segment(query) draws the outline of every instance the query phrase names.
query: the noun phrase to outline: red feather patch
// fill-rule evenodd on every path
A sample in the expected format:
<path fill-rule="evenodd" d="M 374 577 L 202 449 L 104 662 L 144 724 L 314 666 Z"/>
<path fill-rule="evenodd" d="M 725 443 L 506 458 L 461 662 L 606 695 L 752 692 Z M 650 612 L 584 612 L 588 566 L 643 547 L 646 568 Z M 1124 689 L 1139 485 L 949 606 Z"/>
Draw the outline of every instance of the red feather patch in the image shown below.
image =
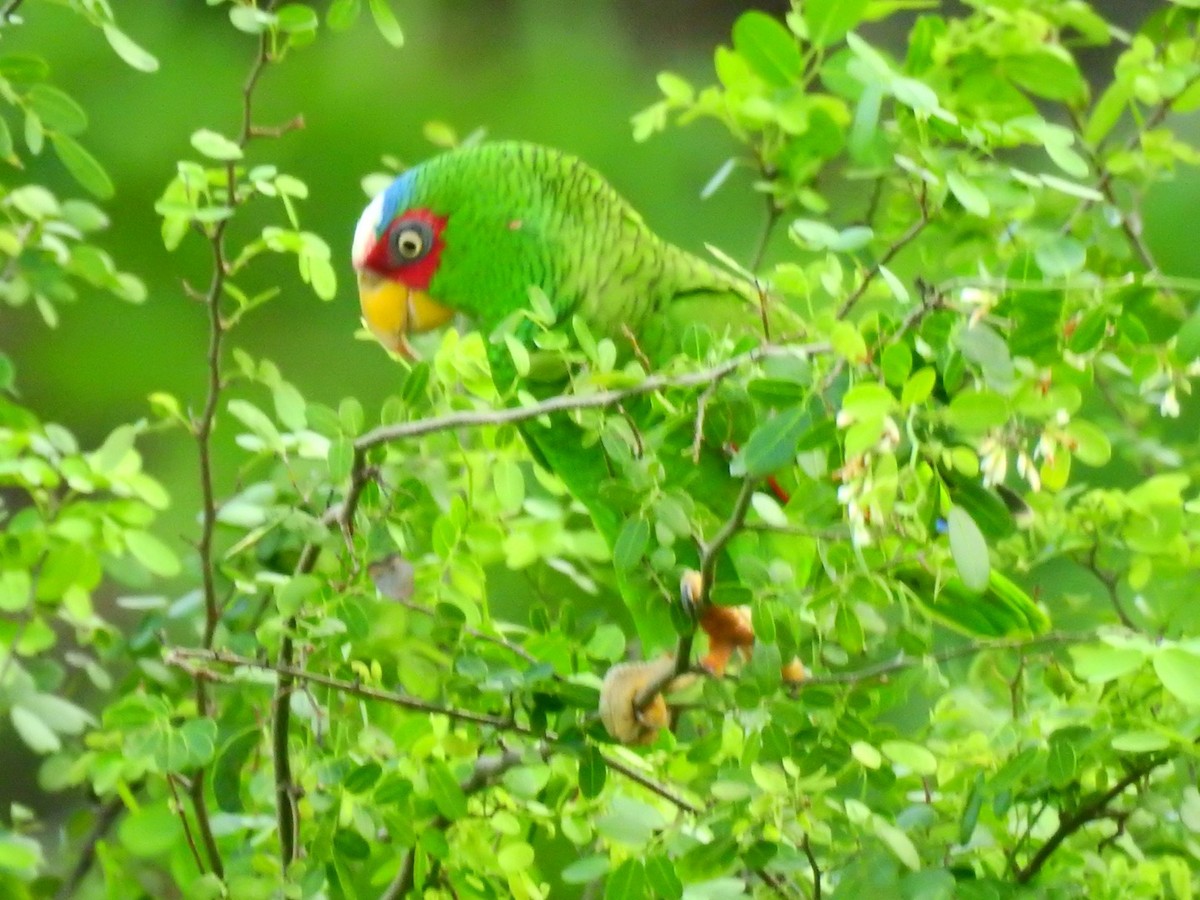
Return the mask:
<path fill-rule="evenodd" d="M 439 266 L 441 253 L 444 247 L 443 232 L 447 219 L 436 215 L 431 210 L 421 208 L 407 211 L 393 220 L 376 242 L 364 262 L 365 267 L 383 276 L 417 290 L 426 291 Z M 433 236 L 432 246 L 413 261 L 405 261 L 398 258 L 391 249 L 397 233 L 412 222 L 420 222 L 429 226 Z"/>

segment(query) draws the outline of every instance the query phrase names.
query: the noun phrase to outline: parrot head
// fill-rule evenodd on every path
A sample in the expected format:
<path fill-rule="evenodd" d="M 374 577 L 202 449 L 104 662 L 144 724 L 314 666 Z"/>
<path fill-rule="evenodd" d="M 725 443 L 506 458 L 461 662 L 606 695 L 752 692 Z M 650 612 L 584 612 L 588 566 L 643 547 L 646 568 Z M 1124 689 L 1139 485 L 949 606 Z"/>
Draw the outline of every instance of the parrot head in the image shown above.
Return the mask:
<path fill-rule="evenodd" d="M 445 245 L 444 234 L 447 218 L 436 214 L 426 207 L 405 204 L 413 178 L 411 172 L 399 178 L 367 205 L 356 227 L 352 248 L 353 264 L 357 274 L 361 308 L 364 321 L 381 344 L 410 358 L 414 355 L 407 338 L 409 334 L 427 331 L 445 324 L 454 316 L 454 310 L 429 296 L 430 284 L 440 265 Z"/>

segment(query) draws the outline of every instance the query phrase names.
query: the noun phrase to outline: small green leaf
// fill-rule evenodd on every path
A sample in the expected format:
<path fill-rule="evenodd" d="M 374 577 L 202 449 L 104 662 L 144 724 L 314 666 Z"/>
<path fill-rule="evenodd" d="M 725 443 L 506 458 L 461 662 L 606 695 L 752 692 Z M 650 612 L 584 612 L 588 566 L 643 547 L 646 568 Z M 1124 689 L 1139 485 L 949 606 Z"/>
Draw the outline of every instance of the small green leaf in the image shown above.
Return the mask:
<path fill-rule="evenodd" d="M 566 866 L 560 873 L 561 879 L 567 884 L 584 884 L 594 881 L 607 873 L 610 867 L 609 860 L 606 855 L 591 855 L 579 859 Z"/>
<path fill-rule="evenodd" d="M 55 732 L 39 715 L 23 706 L 15 704 L 10 711 L 10 719 L 19 737 L 33 752 L 42 754 L 57 752 L 62 746 L 60 738 Z"/>
<path fill-rule="evenodd" d="M 134 41 L 114 24 L 108 23 L 103 26 L 103 32 L 110 45 L 120 58 L 133 68 L 147 73 L 156 71 L 159 66 L 158 60 Z"/>
<path fill-rule="evenodd" d="M 1073 274 L 1081 270 L 1086 263 L 1086 250 L 1079 241 L 1068 235 L 1056 234 L 1041 240 L 1034 248 L 1034 257 L 1043 274 L 1049 277 L 1060 277 Z"/>
<path fill-rule="evenodd" d="M 795 37 L 779 22 L 767 13 L 753 10 L 744 13 L 735 21 L 732 31 L 733 44 L 735 49 L 758 75 L 775 87 L 787 87 L 800 77 L 803 67 L 801 53 Z"/>
<path fill-rule="evenodd" d="M 448 819 L 452 821 L 465 817 L 467 810 L 466 798 L 459 784 L 445 764 L 441 762 L 434 762 L 425 767 L 431 796 L 440 813 Z"/>
<path fill-rule="evenodd" d="M 877 816 L 872 819 L 873 829 L 876 835 L 903 864 L 914 871 L 920 869 L 920 858 L 916 848 L 907 834 L 899 828 Z"/>
<path fill-rule="evenodd" d="M 683 886 L 675 865 L 669 857 L 662 852 L 651 856 L 645 860 L 645 869 L 647 882 L 653 892 L 653 896 L 659 900 L 680 900 L 683 895 Z"/>
<path fill-rule="evenodd" d="M 889 740 L 882 743 L 881 748 L 882 754 L 895 764 L 904 766 L 917 775 L 926 776 L 935 774 L 937 770 L 937 760 L 933 753 L 921 746 L 912 742 L 897 740 Z"/>
<path fill-rule="evenodd" d="M 1166 690 L 1182 702 L 1191 706 L 1200 705 L 1200 656 L 1182 648 L 1168 647 L 1160 650 L 1153 656 L 1153 664 L 1155 671 Z"/>
<path fill-rule="evenodd" d="M 519 873 L 533 865 L 535 858 L 534 850 L 529 844 L 522 841 L 516 841 L 503 846 L 496 855 L 497 862 L 501 870 L 509 874 Z"/>
<path fill-rule="evenodd" d="M 212 780 L 213 791 L 219 808 L 227 813 L 240 813 L 244 809 L 241 798 L 242 771 L 254 750 L 261 743 L 262 735 L 258 727 L 254 726 L 237 733 L 227 741 L 216 758 L 213 769 Z"/>
<path fill-rule="evenodd" d="M 808 38 L 815 47 L 828 47 L 840 40 L 859 23 L 870 4 L 870 0 L 805 0 L 801 8 L 808 31 Z"/>
<path fill-rule="evenodd" d="M 761 423 L 752 433 L 745 445 L 736 455 L 731 466 L 731 473 L 735 475 L 762 476 L 792 463 L 797 452 L 798 443 L 809 426 L 809 418 L 803 407 L 796 406 L 783 411 Z"/>
<path fill-rule="evenodd" d="M 1098 426 L 1085 420 L 1073 419 L 1066 426 L 1065 431 L 1071 442 L 1070 449 L 1079 460 L 1089 466 L 1097 467 L 1106 465 L 1110 461 L 1112 450 L 1108 435 Z"/>
<path fill-rule="evenodd" d="M 640 860 L 631 858 L 626 860 L 614 871 L 610 874 L 605 887 L 604 900 L 627 900 L 627 898 L 640 898 L 645 896 L 645 874 L 644 867 Z"/>
<path fill-rule="evenodd" d="M 180 572 L 180 562 L 174 551 L 159 539 L 146 531 L 132 530 L 125 532 L 124 536 L 127 549 L 133 557 L 152 573 L 164 577 L 173 577 Z"/>
<path fill-rule="evenodd" d="M 37 84 L 32 87 L 27 95 L 27 100 L 47 126 L 68 134 L 76 134 L 85 129 L 88 121 L 87 116 L 82 107 L 68 95 L 62 91 L 47 84 Z"/>
<path fill-rule="evenodd" d="M 326 21 L 331 30 L 340 31 L 350 28 L 357 20 L 361 12 L 361 0 L 333 0 L 326 15 Z"/>
<path fill-rule="evenodd" d="M 369 7 L 377 28 L 386 42 L 396 48 L 402 47 L 404 43 L 404 34 L 395 16 L 386 0 L 369 0 Z"/>
<path fill-rule="evenodd" d="M 1072 647 L 1069 652 L 1073 658 L 1076 675 L 1088 682 L 1101 683 L 1113 680 L 1129 673 L 1143 665 L 1147 658 L 1146 654 L 1139 649 L 1128 647 L 1115 647 L 1101 644 Z"/>
<path fill-rule="evenodd" d="M 56 154 L 65 167 L 79 184 L 95 196 L 102 199 L 110 198 L 114 192 L 112 181 L 100 163 L 74 139 L 61 132 L 51 132 L 50 138 Z"/>
<path fill-rule="evenodd" d="M 503 511 L 507 514 L 512 514 L 519 511 L 525 499 L 525 484 L 524 477 L 519 465 L 514 460 L 499 460 L 493 465 L 492 472 L 493 487 L 498 501 Z"/>
<path fill-rule="evenodd" d="M 851 746 L 851 754 L 860 764 L 869 769 L 878 769 L 882 763 L 882 757 L 878 749 L 871 745 L 863 741 L 855 741 Z"/>
<path fill-rule="evenodd" d="M 650 524 L 641 516 L 626 520 L 622 527 L 613 546 L 613 565 L 619 571 L 629 571 L 643 559 L 649 544 Z"/>
<path fill-rule="evenodd" d="M 234 161 L 243 158 L 243 151 L 237 143 L 214 131 L 207 129 L 200 129 L 193 133 L 190 140 L 193 147 L 202 154 L 212 159 L 220 161 Z"/>
<path fill-rule="evenodd" d="M 139 857 L 152 857 L 167 852 L 183 840 L 182 826 L 179 818 L 165 801 L 144 805 L 122 818 L 117 833 L 121 843 L 132 855 Z"/>
<path fill-rule="evenodd" d="M 964 584 L 973 591 L 981 592 L 987 588 L 990 569 L 990 561 L 986 540 L 971 516 L 961 507 L 954 505 L 948 510 L 947 521 L 951 553 Z"/>
<path fill-rule="evenodd" d="M 589 799 L 598 796 L 604 787 L 607 775 L 607 767 L 598 748 L 589 744 L 583 750 L 579 765 L 579 788 L 583 797 Z"/>
<path fill-rule="evenodd" d="M 1171 742 L 1165 735 L 1152 731 L 1143 730 L 1123 733 L 1114 737 L 1111 742 L 1112 748 L 1121 752 L 1136 753 L 1154 752 L 1165 749 L 1170 746 Z"/>
<path fill-rule="evenodd" d="M 949 172 L 946 176 L 948 186 L 951 192 L 967 212 L 982 218 L 990 215 L 990 203 L 986 195 L 972 182 L 957 172 Z"/>

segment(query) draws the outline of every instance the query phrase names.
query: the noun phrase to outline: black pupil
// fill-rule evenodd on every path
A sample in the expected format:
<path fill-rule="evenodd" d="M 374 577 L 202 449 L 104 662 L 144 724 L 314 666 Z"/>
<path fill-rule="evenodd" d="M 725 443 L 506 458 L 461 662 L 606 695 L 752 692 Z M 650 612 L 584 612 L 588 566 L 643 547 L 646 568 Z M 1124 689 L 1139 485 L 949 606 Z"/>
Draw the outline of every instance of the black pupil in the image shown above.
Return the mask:
<path fill-rule="evenodd" d="M 407 225 L 397 233 L 395 240 L 396 251 L 402 259 L 411 261 L 421 256 L 427 248 L 428 240 L 425 230 L 418 225 Z"/>

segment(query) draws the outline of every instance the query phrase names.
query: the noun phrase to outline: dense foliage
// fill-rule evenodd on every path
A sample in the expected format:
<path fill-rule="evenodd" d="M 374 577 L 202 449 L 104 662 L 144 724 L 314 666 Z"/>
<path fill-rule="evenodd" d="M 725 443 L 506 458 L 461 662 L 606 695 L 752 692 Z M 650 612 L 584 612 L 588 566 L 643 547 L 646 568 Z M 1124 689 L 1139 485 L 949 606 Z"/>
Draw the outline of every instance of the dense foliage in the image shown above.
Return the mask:
<path fill-rule="evenodd" d="M 223 135 L 201 122 L 157 204 L 165 246 L 205 245 L 211 268 L 180 273 L 209 318 L 207 395 L 154 395 L 145 421 L 118 424 L 94 451 L 20 401 L 12 366 L 0 355 L 0 697 L 5 731 L 42 756 L 40 788 L 88 796 L 62 828 L 47 828 L 24 806 L 0 811 L 0 892 L 7 896 L 449 897 L 1014 896 L 1190 896 L 1200 870 L 1200 806 L 1195 763 L 1200 726 L 1200 622 L 1190 577 L 1200 551 L 1194 442 L 1181 426 L 1200 352 L 1199 285 L 1162 270 L 1143 236 L 1143 197 L 1198 154 L 1171 129 L 1172 115 L 1200 107 L 1199 11 L 1192 2 L 1160 3 L 1134 35 L 1109 24 L 1083 0 L 974 0 L 953 19 L 918 1 L 798 0 L 785 20 L 747 11 L 715 55 L 716 83 L 702 88 L 663 72 L 661 100 L 633 118 L 636 139 L 701 119 L 720 123 L 737 151 L 703 190 L 718 191 L 734 167 L 751 167 L 765 201 L 766 233 L 786 228 L 791 250 L 780 264 L 719 259 L 760 279 L 763 305 L 801 323 L 756 348 L 696 329 L 683 356 L 652 376 L 624 349 L 530 300 L 538 351 L 568 355 L 575 367 L 573 419 L 612 456 L 633 514 L 612 554 L 554 476 L 533 462 L 513 422 L 540 413 L 532 396 L 498 397 L 487 370 L 486 335 L 451 329 L 427 340 L 377 422 L 350 396 L 336 409 L 308 401 L 279 367 L 236 346 L 241 318 L 279 293 L 255 274 L 264 253 L 290 254 L 317 298 L 350 301 L 323 236 L 349 226 L 302 215 L 307 185 L 270 163 L 270 139 L 303 123 L 260 123 L 254 111 L 260 73 L 360 19 L 360 0 L 316 4 L 215 0 L 250 49 L 241 130 Z M 60 198 L 25 177 L 21 162 L 49 151 L 94 199 L 121 193 L 78 138 L 88 118 L 37 57 L 0 53 L 0 245 L 4 304 L 34 303 L 52 327 L 64 301 L 99 290 L 139 303 L 145 290 L 91 242 L 108 219 L 92 201 Z M 758 643 L 736 671 L 670 696 L 679 718 L 646 748 L 615 745 L 596 718 L 599 683 L 611 665 L 640 653 L 613 569 L 679 583 L 678 548 L 725 534 L 741 580 L 718 569 L 714 601 L 750 604 Z M 754 433 L 729 464 L 749 506 L 725 522 L 661 473 L 662 437 L 749 419 Z M 187 553 L 153 532 L 170 493 L 143 468 L 136 441 L 150 428 L 196 444 L 201 500 Z M 152 72 L 157 61 L 118 29 L 104 0 L 68 0 L 131 66 Z M 214 428 L 237 431 L 239 490 L 217 493 Z M 998 579 L 1035 599 L 1041 611 L 1016 622 L 979 598 Z M 903 54 L 867 40 L 874 22 L 917 9 Z M 664 419 L 661 434 L 637 434 L 619 402 L 647 396 Z M 398 47 L 404 38 L 385 0 L 366 3 L 380 33 Z M 1078 57 L 1102 47 L 1113 64 L 1098 82 L 1084 76 Z M 798 655 L 809 673 L 799 687 L 781 683 L 780 664 Z M 92 602 L 103 582 L 123 586 L 115 611 Z M 0 12 L 7 30 L 29 9 L 10 0 Z"/>

